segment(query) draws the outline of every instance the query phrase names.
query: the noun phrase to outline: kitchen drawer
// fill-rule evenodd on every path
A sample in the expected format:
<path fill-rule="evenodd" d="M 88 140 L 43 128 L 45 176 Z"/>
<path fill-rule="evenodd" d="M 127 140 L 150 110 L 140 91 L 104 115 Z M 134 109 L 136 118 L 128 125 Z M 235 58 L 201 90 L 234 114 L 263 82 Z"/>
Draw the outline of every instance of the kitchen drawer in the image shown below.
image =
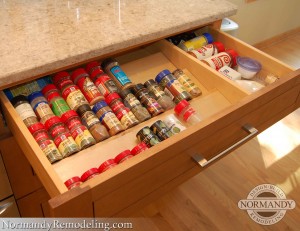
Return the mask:
<path fill-rule="evenodd" d="M 17 205 L 16 204 L 15 200 L 13 196 L 10 197 L 0 202 L 0 217 L 20 217 Z"/>
<path fill-rule="evenodd" d="M 13 134 L 50 196 L 48 211 L 50 215 L 59 217 L 109 216 L 127 216 L 135 209 L 139 208 L 206 168 L 215 161 L 296 109 L 297 105 L 296 101 L 300 91 L 299 71 L 296 71 L 277 60 L 238 40 L 217 30 L 209 29 L 215 39 L 224 43 L 226 47 L 235 49 L 240 55 L 252 57 L 260 61 L 263 65 L 262 73 L 272 73 L 280 77 L 279 81 L 251 95 L 229 80 L 165 40 L 145 46 L 117 57 L 122 67 L 134 82 L 144 82 L 150 78 L 154 78 L 161 70 L 180 68 L 185 70 L 202 90 L 203 94 L 190 102 L 202 117 L 203 121 L 157 145 L 139 155 L 92 179 L 77 188 L 68 191 L 63 183 L 66 179 L 81 174 L 86 170 L 92 167 L 97 167 L 105 160 L 114 156 L 125 149 L 130 149 L 138 143 L 134 135 L 143 127 L 150 125 L 158 119 L 163 119 L 173 111 L 168 111 L 162 114 L 111 138 L 52 165 L 48 161 L 6 97 L 1 92 L 1 101 L 8 124 Z"/>

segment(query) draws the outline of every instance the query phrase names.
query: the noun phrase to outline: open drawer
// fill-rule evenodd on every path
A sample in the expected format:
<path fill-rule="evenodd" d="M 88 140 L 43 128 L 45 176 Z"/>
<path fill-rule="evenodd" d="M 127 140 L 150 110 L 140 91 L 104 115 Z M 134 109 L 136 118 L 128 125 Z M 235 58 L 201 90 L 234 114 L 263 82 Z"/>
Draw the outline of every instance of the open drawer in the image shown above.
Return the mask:
<path fill-rule="evenodd" d="M 296 71 L 275 59 L 236 39 L 217 30 L 210 29 L 216 41 L 222 41 L 226 47 L 235 49 L 240 55 L 252 57 L 260 61 L 263 66 L 263 73 L 272 73 L 280 77 L 280 80 L 257 92 L 250 95 L 234 83 L 170 43 L 164 40 L 117 57 L 122 68 L 135 83 L 143 82 L 154 77 L 163 69 L 168 69 L 172 71 L 176 68 L 184 69 L 203 92 L 202 96 L 196 98 L 191 101 L 192 106 L 202 115 L 203 121 L 166 140 L 144 152 L 84 183 L 79 187 L 68 191 L 63 182 L 71 177 L 79 175 L 91 167 L 97 167 L 108 158 L 112 158 L 125 149 L 130 149 L 137 144 L 135 135 L 142 127 L 150 125 L 157 120 L 162 119 L 173 112 L 171 110 L 140 124 L 104 141 L 52 165 L 48 161 L 5 95 L 1 91 L 1 101 L 9 127 L 51 198 L 44 208 L 53 216 L 60 217 L 91 217 L 126 216 L 203 170 L 215 161 L 296 109 L 300 90 L 300 72 Z"/>

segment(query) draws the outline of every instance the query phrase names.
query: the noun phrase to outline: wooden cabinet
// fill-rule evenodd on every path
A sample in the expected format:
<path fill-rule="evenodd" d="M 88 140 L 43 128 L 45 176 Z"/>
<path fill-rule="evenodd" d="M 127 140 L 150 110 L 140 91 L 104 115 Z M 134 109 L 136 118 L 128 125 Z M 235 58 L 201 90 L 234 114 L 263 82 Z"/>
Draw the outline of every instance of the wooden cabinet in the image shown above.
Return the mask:
<path fill-rule="evenodd" d="M 114 156 L 125 149 L 129 149 L 136 145 L 137 141 L 135 135 L 142 127 L 150 125 L 158 119 L 163 119 L 173 111 L 168 111 L 74 155 L 52 165 L 47 160 L 11 104 L 2 92 L 1 101 L 7 122 L 16 140 L 46 189 L 50 196 L 49 205 L 44 207 L 51 216 L 63 217 L 116 216 L 128 216 L 136 209 L 145 205 L 211 165 L 210 159 L 216 161 L 237 147 L 299 107 L 300 77 L 300 72 L 294 70 L 290 67 L 252 47 L 218 30 L 210 28 L 215 40 L 223 42 L 226 47 L 235 49 L 240 55 L 254 58 L 260 61 L 263 66 L 262 73 L 271 73 L 280 76 L 280 80 L 273 84 L 253 94 L 249 94 L 234 83 L 170 43 L 164 40 L 130 51 L 117 57 L 122 67 L 134 82 L 139 83 L 155 77 L 162 70 L 180 68 L 185 70 L 203 91 L 203 95 L 191 101 L 192 106 L 201 114 L 204 121 L 155 146 L 139 155 L 88 181 L 77 188 L 68 191 L 63 182 L 71 177 L 80 175 L 86 170 L 92 167 L 97 167 L 105 160 Z M 245 132 L 245 125 L 249 130 Z M 200 165 L 195 160 L 199 161 Z"/>

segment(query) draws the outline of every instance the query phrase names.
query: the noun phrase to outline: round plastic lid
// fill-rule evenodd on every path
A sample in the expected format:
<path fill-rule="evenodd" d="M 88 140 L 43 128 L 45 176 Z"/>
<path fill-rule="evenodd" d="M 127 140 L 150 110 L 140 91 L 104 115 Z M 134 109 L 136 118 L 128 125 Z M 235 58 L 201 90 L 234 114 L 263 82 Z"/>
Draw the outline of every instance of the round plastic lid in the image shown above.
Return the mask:
<path fill-rule="evenodd" d="M 85 66 L 87 67 L 85 68 L 88 73 L 91 73 L 91 70 L 96 67 L 99 66 L 100 69 L 100 63 L 97 61 L 93 61 L 89 63 Z"/>
<path fill-rule="evenodd" d="M 44 97 L 44 95 L 39 91 L 35 91 L 37 92 L 34 92 L 29 95 L 28 94 L 28 99 L 30 103 L 37 97 Z"/>
<path fill-rule="evenodd" d="M 110 166 L 114 166 L 117 165 L 117 164 L 114 159 L 109 159 L 107 160 L 100 165 L 98 169 L 99 173 L 103 173 L 101 172 L 105 171 L 106 168 Z"/>
<path fill-rule="evenodd" d="M 162 71 L 155 77 L 155 81 L 158 83 L 160 83 L 163 78 L 167 75 L 171 74 L 171 72 L 167 69 L 166 69 Z"/>
<path fill-rule="evenodd" d="M 232 67 L 236 66 L 237 62 L 237 60 L 236 60 L 238 56 L 238 54 L 235 50 L 231 49 L 229 49 L 225 51 L 230 55 L 232 59 L 232 63 L 231 67 Z"/>
<path fill-rule="evenodd" d="M 52 124 L 58 123 L 62 123 L 61 119 L 57 116 L 53 116 L 55 117 L 52 117 L 45 122 L 45 124 L 44 124 L 46 129 L 49 130 L 50 127 L 54 125 Z"/>
<path fill-rule="evenodd" d="M 79 116 L 82 116 L 85 112 L 90 111 L 92 111 L 91 107 L 89 105 L 85 104 L 83 105 L 82 105 L 79 107 L 78 108 L 76 112 L 77 112 Z"/>
<path fill-rule="evenodd" d="M 117 62 L 116 59 L 112 58 L 108 58 L 104 60 L 103 60 L 101 64 L 101 68 L 103 69 L 107 68 L 105 67 L 107 66 L 111 63 L 113 62 Z"/>
<path fill-rule="evenodd" d="M 107 104 L 110 104 L 113 100 L 118 99 L 120 99 L 120 97 L 118 93 L 110 93 L 106 98 L 105 96 L 105 100 Z"/>
<path fill-rule="evenodd" d="M 226 51 L 225 50 L 225 48 L 223 44 L 224 43 L 218 42 L 212 42 L 213 45 L 216 46 L 217 49 L 219 53 L 222 52 Z"/>
<path fill-rule="evenodd" d="M 42 123 L 38 122 L 39 123 L 36 123 L 28 127 L 28 131 L 29 130 L 31 134 L 35 133 L 36 131 L 45 129 L 44 125 Z"/>
<path fill-rule="evenodd" d="M 58 82 L 63 78 L 64 78 L 68 77 L 70 80 L 70 76 L 68 72 L 64 71 L 62 72 L 60 72 L 55 75 L 52 79 L 53 82 L 56 86 Z"/>
<path fill-rule="evenodd" d="M 54 90 L 58 90 L 54 84 L 49 84 L 47 85 L 43 88 L 41 92 L 44 94 L 42 95 L 46 95 L 48 91 Z"/>
<path fill-rule="evenodd" d="M 129 151 L 131 150 L 126 150 L 122 152 L 117 155 L 114 159 L 116 163 L 119 163 L 123 159 L 128 156 L 132 156 L 131 152 Z"/>
<path fill-rule="evenodd" d="M 28 100 L 26 96 L 22 95 L 19 95 L 11 99 L 11 102 L 13 106 L 19 102 L 20 101 L 27 101 L 28 103 Z"/>
<path fill-rule="evenodd" d="M 208 44 L 209 44 L 213 42 L 213 38 L 211 34 L 209 33 L 203 33 L 203 36 L 206 37 Z"/>
<path fill-rule="evenodd" d="M 186 100 L 183 100 L 179 102 L 174 108 L 175 113 L 178 115 L 182 112 L 183 109 L 190 105 Z"/>
<path fill-rule="evenodd" d="M 98 111 L 99 110 L 104 107 L 108 106 L 106 102 L 104 101 L 99 101 L 101 102 L 97 102 L 92 109 L 92 111 L 96 114 Z"/>
<path fill-rule="evenodd" d="M 82 174 L 81 179 L 82 182 L 85 182 L 87 179 L 88 178 L 92 175 L 95 174 L 99 174 L 98 169 L 96 168 L 92 168 L 88 170 Z"/>
<path fill-rule="evenodd" d="M 73 184 L 77 182 L 81 182 L 81 181 L 80 177 L 76 176 L 74 177 L 73 177 L 64 182 L 65 186 L 68 188 Z"/>
<path fill-rule="evenodd" d="M 78 115 L 74 110 L 70 110 L 66 112 L 61 115 L 61 119 L 63 123 L 67 123 L 65 122 L 70 118 L 75 116 L 78 117 Z"/>
<path fill-rule="evenodd" d="M 141 142 L 141 143 L 137 145 L 131 150 L 131 154 L 135 156 L 135 155 L 139 154 L 139 150 L 144 149 L 148 149 L 148 146 L 143 142 Z"/>
<path fill-rule="evenodd" d="M 72 72 L 72 73 L 71 77 L 72 81 L 76 84 L 78 80 L 77 78 L 78 76 L 83 74 L 87 76 L 85 77 L 88 77 L 88 75 L 84 68 L 79 68 L 75 70 Z M 82 77 L 84 77 L 83 75 Z"/>
<path fill-rule="evenodd" d="M 237 64 L 244 69 L 245 69 L 252 72 L 259 72 L 262 68 L 262 67 L 261 63 L 256 60 L 253 59 L 248 57 L 244 57 L 238 56 L 237 59 Z"/>
<path fill-rule="evenodd" d="M 193 110 L 189 110 L 185 112 L 183 116 L 183 120 L 186 121 L 187 121 L 190 116 L 196 112 Z"/>
<path fill-rule="evenodd" d="M 90 76 L 93 81 L 98 75 L 105 74 L 106 75 L 103 71 L 102 69 L 95 69 L 91 72 Z"/>

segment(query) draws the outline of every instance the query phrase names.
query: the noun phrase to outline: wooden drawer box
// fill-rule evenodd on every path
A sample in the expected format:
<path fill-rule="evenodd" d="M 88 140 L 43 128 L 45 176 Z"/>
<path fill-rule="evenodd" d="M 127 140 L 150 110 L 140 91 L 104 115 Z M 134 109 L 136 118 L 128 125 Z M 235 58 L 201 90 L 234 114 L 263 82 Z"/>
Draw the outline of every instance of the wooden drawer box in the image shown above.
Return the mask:
<path fill-rule="evenodd" d="M 2 91 L 1 100 L 8 125 L 30 163 L 33 167 L 50 196 L 48 211 L 52 216 L 62 217 L 83 216 L 127 216 L 135 210 L 161 195 L 209 166 L 211 160 L 219 159 L 244 142 L 296 109 L 300 90 L 300 72 L 296 71 L 275 59 L 236 39 L 217 30 L 209 29 L 216 41 L 222 41 L 226 47 L 235 49 L 242 56 L 248 56 L 259 60 L 263 65 L 263 73 L 271 73 L 280 76 L 280 80 L 273 84 L 255 93 L 250 95 L 234 83 L 179 49 L 165 40 L 146 46 L 117 58 L 125 71 L 135 83 L 144 82 L 150 78 L 154 78 L 161 70 L 180 68 L 186 70 L 203 91 L 203 95 L 191 101 L 192 106 L 198 111 L 203 118 L 202 122 L 157 145 L 137 156 L 94 178 L 83 184 L 78 188 L 68 191 L 62 182 L 73 176 L 80 175 L 86 170 L 92 167 L 98 167 L 103 161 L 114 156 L 125 149 L 132 148 L 137 142 L 135 135 L 139 129 L 167 116 L 171 111 L 167 112 L 96 145 L 80 152 L 53 165 L 49 163 L 10 103 Z M 200 167 L 194 159 L 199 160 Z"/>

